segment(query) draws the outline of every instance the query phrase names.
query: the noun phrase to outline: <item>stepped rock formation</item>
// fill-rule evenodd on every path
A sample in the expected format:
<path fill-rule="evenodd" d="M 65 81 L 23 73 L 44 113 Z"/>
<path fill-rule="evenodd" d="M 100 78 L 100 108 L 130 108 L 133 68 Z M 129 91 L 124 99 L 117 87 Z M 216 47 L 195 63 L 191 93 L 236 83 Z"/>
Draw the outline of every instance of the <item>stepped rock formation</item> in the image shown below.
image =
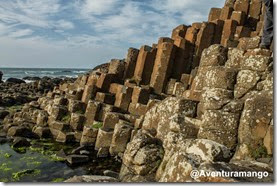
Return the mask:
<path fill-rule="evenodd" d="M 273 64 L 272 51 L 258 48 L 262 34 L 264 11 L 264 6 L 259 0 L 227 0 L 223 8 L 212 8 L 207 22 L 199 23 L 194 23 L 190 26 L 180 25 L 173 30 L 171 38 L 162 37 L 152 47 L 143 45 L 140 49 L 129 48 L 126 60 L 112 59 L 109 65 L 105 65 L 106 70 L 95 70 L 88 74 L 80 76 L 74 83 L 65 83 L 48 92 L 47 96 L 25 105 L 22 111 L 11 116 L 7 116 L 3 122 L 8 135 L 13 136 L 21 135 L 23 130 L 25 134 L 31 134 L 41 137 L 51 137 L 61 142 L 78 142 L 85 146 L 94 146 L 101 158 L 109 155 L 122 157 L 122 166 L 120 174 L 120 180 L 126 182 L 142 182 L 146 181 L 169 182 L 225 182 L 248 181 L 272 181 L 273 170 L 272 166 L 273 140 Z M 189 175 L 192 170 L 261 171 L 267 171 L 269 175 L 266 179 L 205 177 L 193 178 Z"/>

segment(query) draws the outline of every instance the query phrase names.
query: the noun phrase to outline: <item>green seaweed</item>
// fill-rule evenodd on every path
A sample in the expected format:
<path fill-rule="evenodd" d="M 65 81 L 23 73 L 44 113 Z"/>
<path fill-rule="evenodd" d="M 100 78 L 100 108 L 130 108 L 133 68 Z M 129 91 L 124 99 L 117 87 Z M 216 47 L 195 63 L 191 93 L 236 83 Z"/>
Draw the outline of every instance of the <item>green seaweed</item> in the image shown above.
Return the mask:
<path fill-rule="evenodd" d="M 11 146 L 12 149 L 18 153 L 26 153 L 26 149 L 27 151 L 26 147 L 15 147 Z"/>
<path fill-rule="evenodd" d="M 55 154 L 52 154 L 49 158 L 50 161 L 65 161 L 65 158 L 60 157 Z"/>
<path fill-rule="evenodd" d="M 92 126 L 92 128 L 98 129 L 102 127 L 103 125 L 103 123 L 101 122 L 94 122 Z"/>
<path fill-rule="evenodd" d="M 8 111 L 13 113 L 18 111 L 22 109 L 23 105 L 15 105 L 7 108 Z"/>
<path fill-rule="evenodd" d="M 5 153 L 4 156 L 6 158 L 10 158 L 12 155 L 8 153 Z"/>
<path fill-rule="evenodd" d="M 37 157 L 25 156 L 21 158 L 20 159 L 20 160 L 25 161 L 34 161 L 36 158 Z"/>
<path fill-rule="evenodd" d="M 7 172 L 12 170 L 13 169 L 9 168 L 7 163 L 2 163 L 0 166 L 0 172 Z"/>
<path fill-rule="evenodd" d="M 32 175 L 34 176 L 40 174 L 41 171 L 37 169 L 27 169 L 14 173 L 12 173 L 12 176 L 13 180 L 18 181 L 24 176 L 28 175 Z"/>
<path fill-rule="evenodd" d="M 63 116 L 61 120 L 63 122 L 69 123 L 71 119 L 71 115 L 67 114 L 68 115 Z"/>
<path fill-rule="evenodd" d="M 31 162 L 27 162 L 27 165 L 30 166 L 38 166 L 42 164 L 43 163 L 38 161 L 35 161 Z"/>
<path fill-rule="evenodd" d="M 79 110 L 74 113 L 78 114 L 84 114 L 86 112 L 83 110 Z"/>
<path fill-rule="evenodd" d="M 10 181 L 6 178 L 0 178 L 0 182 L 4 182 L 5 183 Z"/>
<path fill-rule="evenodd" d="M 55 178 L 51 181 L 54 182 L 62 182 L 66 179 L 62 178 Z"/>
<path fill-rule="evenodd" d="M 44 149 L 43 147 L 35 147 L 31 146 L 29 149 L 31 150 L 29 151 L 37 152 L 41 153 L 42 151 L 43 153 Z"/>

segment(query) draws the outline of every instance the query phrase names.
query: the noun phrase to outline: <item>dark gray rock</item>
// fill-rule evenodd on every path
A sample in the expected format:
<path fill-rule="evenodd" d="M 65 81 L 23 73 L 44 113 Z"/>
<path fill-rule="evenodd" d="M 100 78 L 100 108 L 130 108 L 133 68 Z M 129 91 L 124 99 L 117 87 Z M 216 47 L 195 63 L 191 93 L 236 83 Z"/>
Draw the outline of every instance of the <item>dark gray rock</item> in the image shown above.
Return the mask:
<path fill-rule="evenodd" d="M 12 146 L 16 148 L 21 147 L 26 147 L 30 146 L 30 142 L 25 138 L 20 137 L 16 137 L 15 139 L 14 137 L 13 144 Z"/>
<path fill-rule="evenodd" d="M 20 79 L 14 78 L 8 78 L 6 81 L 6 82 L 11 83 L 19 84 L 23 83 L 27 83 L 25 81 Z"/>
<path fill-rule="evenodd" d="M 68 155 L 66 158 L 67 162 L 72 165 L 74 165 L 88 162 L 89 161 L 89 157 L 85 155 Z"/>
<path fill-rule="evenodd" d="M 4 119 L 9 113 L 8 111 L 4 110 L 0 110 L 0 120 Z"/>

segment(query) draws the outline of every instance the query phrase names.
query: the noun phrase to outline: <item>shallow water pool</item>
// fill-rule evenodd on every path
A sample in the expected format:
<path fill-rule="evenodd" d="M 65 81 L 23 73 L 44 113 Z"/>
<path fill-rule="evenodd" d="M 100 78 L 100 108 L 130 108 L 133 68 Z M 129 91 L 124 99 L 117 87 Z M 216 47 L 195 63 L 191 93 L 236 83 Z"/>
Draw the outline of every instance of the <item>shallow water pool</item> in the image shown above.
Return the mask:
<path fill-rule="evenodd" d="M 32 141 L 32 146 L 27 148 L 21 148 L 15 149 L 8 143 L 0 145 L 0 181 L 3 182 L 61 182 L 73 176 L 78 175 L 102 175 L 103 171 L 108 169 L 119 172 L 120 167 L 120 163 L 112 158 L 97 158 L 93 155 L 92 160 L 84 165 L 70 166 L 66 163 L 64 159 L 57 156 L 57 153 L 62 149 L 66 152 L 70 152 L 76 145 L 68 145 L 60 144 L 55 142 L 43 141 Z"/>

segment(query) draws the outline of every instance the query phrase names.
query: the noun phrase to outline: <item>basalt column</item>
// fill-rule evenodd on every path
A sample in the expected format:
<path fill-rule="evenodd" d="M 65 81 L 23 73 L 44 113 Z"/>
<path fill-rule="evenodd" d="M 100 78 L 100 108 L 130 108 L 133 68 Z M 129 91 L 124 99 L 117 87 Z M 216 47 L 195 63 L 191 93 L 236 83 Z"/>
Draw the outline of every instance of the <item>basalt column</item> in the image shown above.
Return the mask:
<path fill-rule="evenodd" d="M 143 85 L 148 85 L 150 82 L 151 76 L 153 69 L 155 58 L 157 51 L 157 49 L 146 45 L 145 45 L 140 48 L 140 49 L 134 74 L 134 79 L 139 83 Z"/>
<path fill-rule="evenodd" d="M 139 54 L 139 50 L 134 48 L 129 48 L 126 60 L 126 66 L 125 70 L 124 79 L 132 78 L 134 76 L 135 66 L 136 68 L 137 59 Z"/>
<path fill-rule="evenodd" d="M 173 40 L 169 38 L 160 38 L 158 44 L 157 48 L 158 48 L 156 57 L 154 67 L 151 78 L 150 85 L 153 89 L 155 93 L 160 94 L 162 93 L 168 80 L 170 73 L 171 75 L 175 55 L 176 47 Z"/>

